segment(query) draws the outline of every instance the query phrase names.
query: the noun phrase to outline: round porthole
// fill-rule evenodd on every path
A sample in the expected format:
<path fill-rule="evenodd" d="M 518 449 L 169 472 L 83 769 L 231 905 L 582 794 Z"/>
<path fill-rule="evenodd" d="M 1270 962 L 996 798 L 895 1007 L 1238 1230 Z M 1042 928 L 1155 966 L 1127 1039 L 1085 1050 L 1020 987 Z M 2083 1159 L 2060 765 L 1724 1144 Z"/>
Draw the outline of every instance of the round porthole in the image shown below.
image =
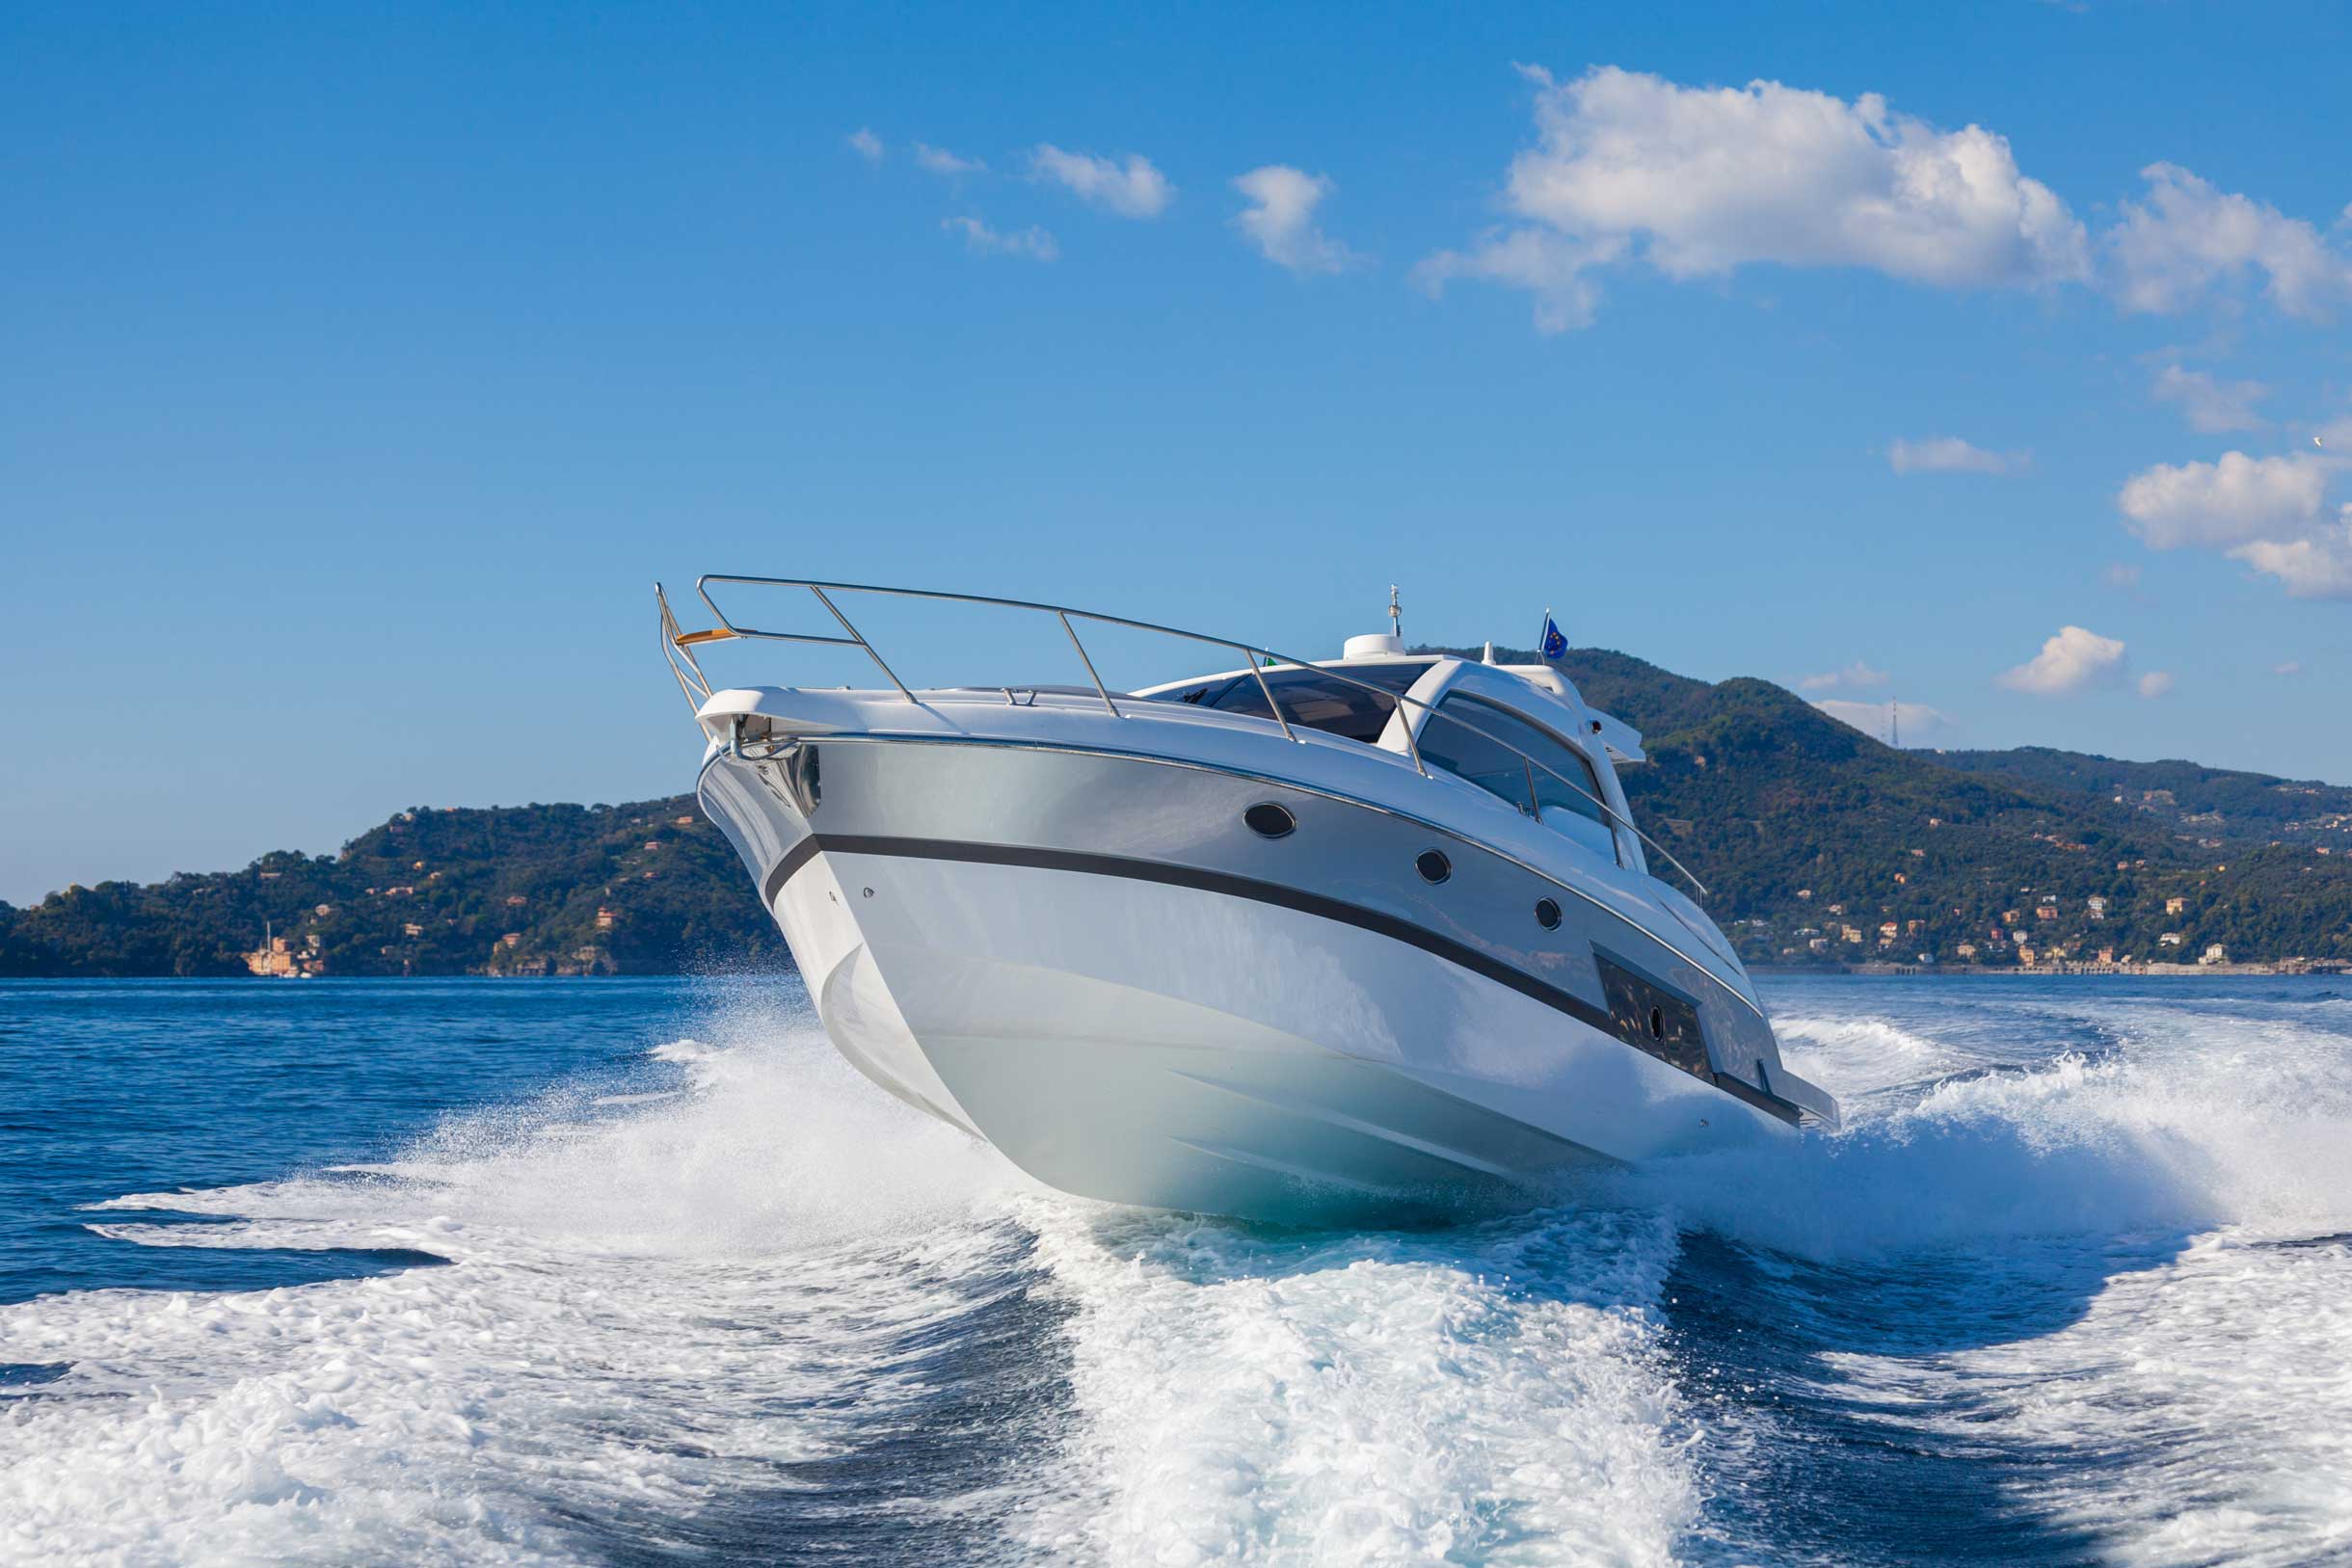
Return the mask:
<path fill-rule="evenodd" d="M 1441 884 L 1450 878 L 1451 866 L 1448 858 L 1440 851 L 1432 849 L 1422 852 L 1416 859 L 1415 865 L 1422 878 L 1431 884 Z"/>
<path fill-rule="evenodd" d="M 1243 813 L 1243 821 L 1252 832 L 1265 838 L 1275 839 L 1285 837 L 1295 831 L 1296 823 L 1292 813 L 1280 804 L 1265 802 L 1250 806 Z"/>
<path fill-rule="evenodd" d="M 1663 1040 L 1665 1030 L 1662 1009 L 1653 1006 L 1649 1016 L 1649 1028 L 1654 1039 Z"/>
<path fill-rule="evenodd" d="M 1560 906 L 1551 898 L 1542 898 L 1535 905 L 1535 915 L 1539 925 L 1546 930 L 1555 930 L 1561 925 L 1562 912 Z"/>

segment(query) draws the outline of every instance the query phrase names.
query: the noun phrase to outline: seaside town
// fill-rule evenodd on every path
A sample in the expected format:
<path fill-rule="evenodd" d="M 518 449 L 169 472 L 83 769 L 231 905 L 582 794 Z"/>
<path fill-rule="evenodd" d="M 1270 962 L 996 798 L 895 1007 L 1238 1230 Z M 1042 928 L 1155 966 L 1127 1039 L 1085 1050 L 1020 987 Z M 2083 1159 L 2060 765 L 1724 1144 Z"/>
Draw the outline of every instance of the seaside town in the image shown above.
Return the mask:
<path fill-rule="evenodd" d="M 508 815 L 553 810 L 578 814 L 603 830 L 587 849 L 595 863 L 577 867 L 602 878 L 590 888 L 525 856 L 504 867 L 437 839 L 428 857 L 388 861 L 434 818 L 486 821 L 491 813 L 419 808 L 399 813 L 370 836 L 367 859 L 398 875 L 355 890 L 342 904 L 319 901 L 292 918 L 289 926 L 265 918 L 260 944 L 239 954 L 246 971 L 258 977 L 300 979 L 332 974 L 476 974 L 494 977 L 570 977 L 618 973 L 633 969 L 629 925 L 631 909 L 643 910 L 656 926 L 675 919 L 669 899 L 648 902 L 664 873 L 664 850 L 714 848 L 715 834 L 693 812 L 635 813 L 605 827 L 612 809 L 522 809 Z M 262 885 L 317 878 L 324 864 L 297 854 L 265 856 L 244 875 Z M 676 882 L 692 890 L 734 868 L 733 855 L 722 855 L 714 866 L 690 856 Z M 347 872 L 356 857 L 349 851 L 332 865 Z M 504 890 L 518 879 L 528 889 Z"/>
<path fill-rule="evenodd" d="M 2098 892 L 2061 892 L 2018 885 L 2013 902 L 1991 918 L 1973 919 L 1964 906 L 1951 906 L 1945 918 L 1912 914 L 1893 902 L 1830 896 L 1807 887 L 1795 890 L 1795 917 L 1748 917 L 1727 922 L 1734 939 L 1762 966 L 1834 964 L 1871 973 L 1923 969 L 2028 970 L 2050 973 L 2352 972 L 2352 958 L 2337 955 L 2239 955 L 2200 930 L 2230 911 L 2230 898 L 2213 890 L 2232 868 L 2226 860 L 2190 873 L 2173 869 L 2152 878 L 2147 859 L 2114 862 L 2112 885 Z M 2267 840 L 2262 853 L 2307 856 L 2322 864 L 2352 850 L 2352 812 L 2327 812 L 2285 824 L 2303 838 Z M 2174 813 L 2178 806 L 2170 790 L 2148 790 L 2130 804 L 2150 812 Z M 2219 830 L 2224 824 L 2220 812 L 2179 816 L 2182 825 Z M 2183 834 L 2175 837 L 2205 850 L 2225 850 L 2227 840 Z M 2055 847 L 2087 853 L 2088 847 L 2058 835 L 2035 835 Z M 1911 873 L 1897 870 L 1890 879 L 1894 890 L 1907 890 Z M 1910 848 L 1909 858 L 1927 859 L 1925 848 Z M 1943 828 L 1941 818 L 1928 818 L 1930 832 Z M 2322 836 L 2337 836 L 2339 843 L 2312 842 Z"/>

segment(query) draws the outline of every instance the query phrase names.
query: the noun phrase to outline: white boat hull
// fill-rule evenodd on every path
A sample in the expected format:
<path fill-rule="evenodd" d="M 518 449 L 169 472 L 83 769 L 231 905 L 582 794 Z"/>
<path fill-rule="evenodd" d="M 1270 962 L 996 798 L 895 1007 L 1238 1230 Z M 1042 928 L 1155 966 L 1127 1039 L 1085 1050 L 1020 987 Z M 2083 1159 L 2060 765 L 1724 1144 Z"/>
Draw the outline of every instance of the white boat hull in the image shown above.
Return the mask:
<path fill-rule="evenodd" d="M 713 753 L 701 794 L 759 879 L 835 1044 L 857 1068 L 902 1100 L 987 1140 L 1046 1184 L 1108 1201 L 1298 1223 L 1420 1218 L 1524 1199 L 1576 1171 L 1789 1133 L 1795 1113 L 1708 1065 L 1689 1071 L 1611 1032 L 1592 952 L 1616 952 L 1682 990 L 1727 1052 L 1773 1050 L 1754 1003 L 1612 911 L 1605 890 L 1574 897 L 1517 863 L 1447 838 L 1456 870 L 1440 890 L 1408 872 L 1430 825 L 1213 769 L 1061 750 L 882 742 L 826 743 L 820 805 L 787 761 L 755 766 Z M 1274 855 L 1236 826 L 1245 805 L 1279 797 L 1301 820 L 1297 840 Z M 1529 912 L 1546 887 L 1572 912 L 1557 930 L 1539 930 Z M 1508 910 L 1524 946 L 1483 940 Z"/>
<path fill-rule="evenodd" d="M 1279 1218 L 1328 1218 L 1343 1210 L 1458 1209 L 1589 1166 L 1685 1153 L 1777 1126 L 1683 1072 L 1623 1047 L 1503 986 L 1391 940 L 1309 915 L 1211 893 L 1063 870 L 828 853 L 793 879 L 780 911 L 835 1044 L 869 1076 L 902 1098 L 987 1139 L 1031 1175 L 1060 1189 L 1133 1205 Z"/>

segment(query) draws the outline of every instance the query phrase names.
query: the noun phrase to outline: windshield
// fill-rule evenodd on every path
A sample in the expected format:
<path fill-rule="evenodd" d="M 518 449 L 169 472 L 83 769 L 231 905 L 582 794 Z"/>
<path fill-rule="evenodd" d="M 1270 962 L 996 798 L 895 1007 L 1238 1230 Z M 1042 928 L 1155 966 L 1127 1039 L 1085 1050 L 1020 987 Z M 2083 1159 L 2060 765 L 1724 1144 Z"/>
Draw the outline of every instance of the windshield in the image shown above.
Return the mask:
<path fill-rule="evenodd" d="M 1617 858 L 1615 836 L 1607 820 L 1598 779 L 1583 754 L 1537 726 L 1499 706 L 1460 692 L 1445 696 L 1420 732 L 1419 748 L 1424 759 L 1480 786 L 1603 855 Z M 1542 765 L 1530 767 L 1529 757 Z"/>
<path fill-rule="evenodd" d="M 1368 744 L 1377 743 L 1397 704 L 1395 694 L 1403 694 L 1430 668 L 1430 662 L 1386 660 L 1332 667 L 1351 679 L 1339 679 L 1323 668 L 1288 668 L 1264 671 L 1263 679 L 1280 704 L 1283 716 L 1295 727 L 1312 729 Z M 1246 674 L 1215 678 L 1156 693 L 1150 700 L 1180 703 L 1255 717 L 1270 717 L 1265 694 L 1256 676 Z M 1354 681 L 1366 682 L 1381 690 L 1368 690 Z"/>

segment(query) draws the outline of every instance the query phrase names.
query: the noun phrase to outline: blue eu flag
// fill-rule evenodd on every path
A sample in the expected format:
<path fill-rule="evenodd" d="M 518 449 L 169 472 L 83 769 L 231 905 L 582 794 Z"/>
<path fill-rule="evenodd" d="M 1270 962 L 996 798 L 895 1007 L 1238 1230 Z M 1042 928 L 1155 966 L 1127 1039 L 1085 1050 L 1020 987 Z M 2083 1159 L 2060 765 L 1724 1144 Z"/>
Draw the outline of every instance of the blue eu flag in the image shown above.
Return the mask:
<path fill-rule="evenodd" d="M 1547 662 L 1557 661 L 1564 656 L 1567 649 L 1566 640 L 1547 610 L 1539 648 L 1540 655 Z"/>

